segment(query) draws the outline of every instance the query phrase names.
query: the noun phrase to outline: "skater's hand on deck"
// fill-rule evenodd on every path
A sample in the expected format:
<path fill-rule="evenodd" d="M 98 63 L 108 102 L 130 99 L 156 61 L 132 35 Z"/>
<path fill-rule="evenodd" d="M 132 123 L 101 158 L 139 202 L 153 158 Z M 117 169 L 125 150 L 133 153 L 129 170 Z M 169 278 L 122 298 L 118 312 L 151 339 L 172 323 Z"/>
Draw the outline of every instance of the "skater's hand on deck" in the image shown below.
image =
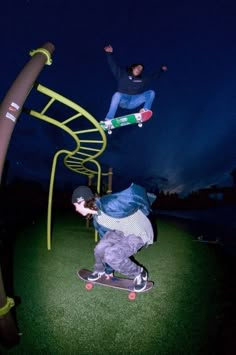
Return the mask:
<path fill-rule="evenodd" d="M 106 46 L 105 45 L 104 49 L 106 52 L 111 53 L 113 52 L 113 47 L 110 45 Z"/>

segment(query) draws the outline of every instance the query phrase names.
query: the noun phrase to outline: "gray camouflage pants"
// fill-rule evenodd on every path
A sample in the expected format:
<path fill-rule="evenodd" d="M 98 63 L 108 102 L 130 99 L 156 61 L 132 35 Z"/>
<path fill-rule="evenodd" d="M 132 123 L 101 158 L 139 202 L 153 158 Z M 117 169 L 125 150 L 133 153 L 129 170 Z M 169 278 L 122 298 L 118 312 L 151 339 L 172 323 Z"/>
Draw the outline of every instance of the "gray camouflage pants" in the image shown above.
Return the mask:
<path fill-rule="evenodd" d="M 137 276 L 141 271 L 141 267 L 135 263 L 130 259 L 131 256 L 137 253 L 138 250 L 144 246 L 143 240 L 139 237 L 135 235 L 124 236 L 123 232 L 117 231 L 108 231 L 95 247 L 94 252 L 95 260 L 94 271 L 100 272 L 104 271 L 105 262 L 112 268 L 119 273 L 132 277 Z"/>

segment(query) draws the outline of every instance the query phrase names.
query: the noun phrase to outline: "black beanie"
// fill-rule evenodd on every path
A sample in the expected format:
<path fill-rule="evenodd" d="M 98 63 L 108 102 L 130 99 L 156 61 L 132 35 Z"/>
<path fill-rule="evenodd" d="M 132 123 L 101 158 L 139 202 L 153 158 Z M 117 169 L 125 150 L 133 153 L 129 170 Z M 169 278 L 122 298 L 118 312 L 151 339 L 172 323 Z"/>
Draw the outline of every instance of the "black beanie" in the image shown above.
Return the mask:
<path fill-rule="evenodd" d="M 94 196 L 91 189 L 87 186 L 79 186 L 73 191 L 72 198 L 72 203 L 77 203 L 83 201 L 87 201 L 93 198 Z"/>

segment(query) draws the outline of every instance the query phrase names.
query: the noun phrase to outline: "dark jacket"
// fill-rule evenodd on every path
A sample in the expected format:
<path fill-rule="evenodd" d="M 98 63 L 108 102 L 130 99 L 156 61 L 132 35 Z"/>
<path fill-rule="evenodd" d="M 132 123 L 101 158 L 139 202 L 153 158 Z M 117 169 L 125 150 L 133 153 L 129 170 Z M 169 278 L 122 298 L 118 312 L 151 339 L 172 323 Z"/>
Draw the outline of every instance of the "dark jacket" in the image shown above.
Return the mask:
<path fill-rule="evenodd" d="M 107 53 L 107 57 L 108 63 L 113 74 L 117 81 L 118 82 L 117 91 L 125 94 L 134 95 L 142 93 L 148 89 L 148 86 L 152 80 L 159 78 L 161 71 L 162 70 L 159 70 L 151 75 L 147 76 L 143 75 L 137 77 L 132 75 L 128 72 L 128 70 L 120 68 L 116 63 L 114 60 L 113 54 L 111 53 Z"/>

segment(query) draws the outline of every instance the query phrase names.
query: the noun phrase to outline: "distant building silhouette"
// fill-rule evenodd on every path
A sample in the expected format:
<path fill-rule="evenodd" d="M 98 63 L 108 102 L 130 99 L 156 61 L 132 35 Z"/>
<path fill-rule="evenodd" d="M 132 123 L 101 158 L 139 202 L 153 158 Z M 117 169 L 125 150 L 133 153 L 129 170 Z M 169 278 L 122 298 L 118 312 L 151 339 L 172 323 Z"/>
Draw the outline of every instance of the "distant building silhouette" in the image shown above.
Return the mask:
<path fill-rule="evenodd" d="M 214 185 L 210 186 L 212 187 L 203 188 L 197 191 L 191 192 L 187 197 L 181 198 L 178 194 L 160 191 L 156 200 L 153 205 L 153 209 L 202 209 L 219 206 L 219 205 L 232 204 L 236 204 L 236 185 L 231 187 L 221 187 Z"/>

